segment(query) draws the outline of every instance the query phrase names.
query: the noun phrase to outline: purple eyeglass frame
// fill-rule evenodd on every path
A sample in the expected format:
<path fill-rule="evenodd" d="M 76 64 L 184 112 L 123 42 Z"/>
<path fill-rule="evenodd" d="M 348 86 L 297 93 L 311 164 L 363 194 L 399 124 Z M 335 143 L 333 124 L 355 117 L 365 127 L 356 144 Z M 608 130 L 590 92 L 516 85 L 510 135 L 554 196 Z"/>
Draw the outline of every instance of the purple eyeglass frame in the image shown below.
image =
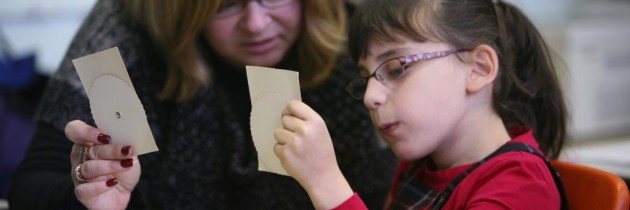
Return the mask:
<path fill-rule="evenodd" d="M 353 90 L 355 86 L 360 85 L 366 85 L 369 79 L 373 77 L 378 81 L 383 84 L 385 77 L 381 76 L 381 74 L 377 74 L 378 70 L 384 65 L 389 62 L 393 60 L 398 60 L 401 64 L 404 68 L 404 66 L 418 61 L 431 59 L 436 58 L 444 57 L 453 54 L 466 51 L 468 50 L 450 49 L 452 50 L 438 51 L 428 52 L 410 55 L 398 57 L 386 60 L 375 69 L 374 72 L 369 75 L 352 81 L 346 88 L 346 90 L 352 97 L 358 99 L 363 97 L 356 96 Z"/>

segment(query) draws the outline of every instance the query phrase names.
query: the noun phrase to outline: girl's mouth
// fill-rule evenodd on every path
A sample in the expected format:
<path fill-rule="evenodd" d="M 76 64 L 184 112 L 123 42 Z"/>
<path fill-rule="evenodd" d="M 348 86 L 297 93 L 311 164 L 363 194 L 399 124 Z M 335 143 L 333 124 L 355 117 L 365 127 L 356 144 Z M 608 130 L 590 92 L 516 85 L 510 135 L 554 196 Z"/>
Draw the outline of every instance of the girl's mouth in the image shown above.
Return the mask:
<path fill-rule="evenodd" d="M 394 131 L 395 131 L 399 124 L 400 123 L 394 122 L 390 123 L 388 123 L 382 124 L 378 127 L 380 132 L 384 135 L 388 136 L 392 135 Z"/>

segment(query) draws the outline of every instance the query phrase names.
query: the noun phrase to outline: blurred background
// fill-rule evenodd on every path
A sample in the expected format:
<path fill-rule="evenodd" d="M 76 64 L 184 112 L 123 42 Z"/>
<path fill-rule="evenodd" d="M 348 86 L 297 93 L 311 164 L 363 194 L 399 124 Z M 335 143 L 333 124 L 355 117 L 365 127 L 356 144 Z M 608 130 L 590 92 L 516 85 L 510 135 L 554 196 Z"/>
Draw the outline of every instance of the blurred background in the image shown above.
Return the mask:
<path fill-rule="evenodd" d="M 617 174 L 629 182 L 630 174 L 630 157 L 627 153 L 630 148 L 630 0 L 508 0 L 523 10 L 537 26 L 553 52 L 555 65 L 560 69 L 560 77 L 570 113 L 570 141 L 564 150 L 561 159 L 585 164 Z"/>
<path fill-rule="evenodd" d="M 561 79 L 571 114 L 570 127 L 571 139 L 561 158 L 570 161 L 578 162 L 615 173 L 626 179 L 630 178 L 630 156 L 624 154 L 630 151 L 630 0 L 505 0 L 516 5 L 526 13 L 540 30 L 553 51 L 556 64 L 561 71 Z M 11 177 L 28 146 L 33 131 L 32 116 L 47 80 L 55 72 L 70 42 L 95 0 L 0 0 L 0 209 L 8 209 L 6 198 Z"/>
<path fill-rule="evenodd" d="M 82 22 L 96 0 L 0 0 L 0 210 L 9 209 L 6 201 L 11 179 L 29 144 L 34 130 L 34 126 L 31 120 L 40 97 L 48 79 L 55 71 L 64 55 L 71 40 Z"/>

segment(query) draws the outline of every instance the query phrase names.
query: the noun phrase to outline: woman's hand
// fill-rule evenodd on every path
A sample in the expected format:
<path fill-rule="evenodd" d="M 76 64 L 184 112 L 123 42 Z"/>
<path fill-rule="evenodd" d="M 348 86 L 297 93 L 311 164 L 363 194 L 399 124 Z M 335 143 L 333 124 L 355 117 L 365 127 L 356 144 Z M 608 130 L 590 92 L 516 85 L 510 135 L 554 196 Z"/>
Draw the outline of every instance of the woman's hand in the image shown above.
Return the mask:
<path fill-rule="evenodd" d="M 132 191 L 138 182 L 141 172 L 141 167 L 132 147 L 127 145 L 119 145 L 109 144 L 110 137 L 102 133 L 96 128 L 90 126 L 80 120 L 75 120 L 68 123 L 65 128 L 65 134 L 74 144 L 70 157 L 72 168 L 71 175 L 75 188 L 75 194 L 78 200 L 89 209 L 125 209 L 130 199 Z"/>
<path fill-rule="evenodd" d="M 325 123 L 321 117 L 313 110 L 301 101 L 292 100 L 282 112 L 282 121 L 283 129 L 277 129 L 274 134 L 277 143 L 274 147 L 274 151 L 279 158 L 284 169 L 303 186 L 308 193 L 316 209 L 330 209 L 335 207 L 342 203 L 353 195 L 353 192 L 339 168 L 337 163 L 331 138 L 329 134 Z"/>

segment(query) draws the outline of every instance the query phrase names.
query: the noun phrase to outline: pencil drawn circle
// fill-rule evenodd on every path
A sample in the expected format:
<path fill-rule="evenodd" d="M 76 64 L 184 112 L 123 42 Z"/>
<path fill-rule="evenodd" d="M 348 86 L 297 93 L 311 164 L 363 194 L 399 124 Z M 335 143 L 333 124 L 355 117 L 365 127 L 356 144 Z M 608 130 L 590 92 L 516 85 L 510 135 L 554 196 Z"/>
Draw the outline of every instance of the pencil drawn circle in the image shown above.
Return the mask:
<path fill-rule="evenodd" d="M 117 77 L 112 75 L 103 75 L 94 80 L 88 94 L 90 101 L 90 106 L 92 110 L 93 117 L 98 128 L 105 133 L 111 136 L 113 143 L 132 142 L 142 142 L 147 138 L 144 125 L 146 117 L 141 103 L 131 86 Z M 139 149 L 138 145 L 131 145 Z"/>

